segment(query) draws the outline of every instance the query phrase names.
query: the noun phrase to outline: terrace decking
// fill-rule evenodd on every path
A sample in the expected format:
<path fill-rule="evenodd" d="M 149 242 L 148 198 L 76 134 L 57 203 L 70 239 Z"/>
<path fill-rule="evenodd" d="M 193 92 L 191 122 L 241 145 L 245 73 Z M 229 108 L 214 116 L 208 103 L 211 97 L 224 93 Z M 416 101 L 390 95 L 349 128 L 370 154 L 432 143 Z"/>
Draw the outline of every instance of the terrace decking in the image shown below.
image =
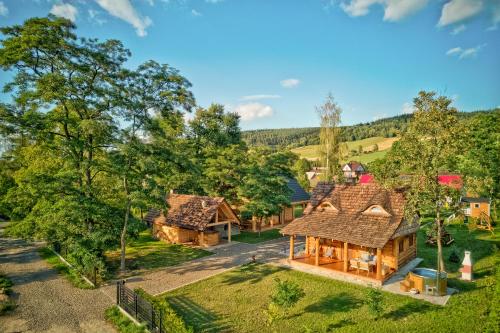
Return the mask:
<path fill-rule="evenodd" d="M 352 282 L 352 280 L 357 280 L 364 281 L 364 284 L 382 285 L 384 281 L 390 278 L 395 271 L 391 271 L 380 279 L 377 279 L 376 268 L 370 271 L 359 270 L 349 267 L 347 271 L 344 271 L 344 261 L 322 257 L 319 258 L 319 265 L 315 265 L 315 256 L 303 256 L 297 257 L 292 260 L 288 259 L 286 265 L 295 268 L 299 268 L 299 270 L 310 271 L 336 279 Z"/>

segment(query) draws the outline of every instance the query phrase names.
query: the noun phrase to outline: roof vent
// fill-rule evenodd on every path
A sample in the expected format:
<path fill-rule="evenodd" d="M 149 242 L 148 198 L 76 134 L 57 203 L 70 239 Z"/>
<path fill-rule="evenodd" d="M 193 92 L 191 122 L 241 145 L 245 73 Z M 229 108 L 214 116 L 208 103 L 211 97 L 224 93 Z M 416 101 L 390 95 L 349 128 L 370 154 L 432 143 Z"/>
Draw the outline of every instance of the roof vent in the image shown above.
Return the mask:
<path fill-rule="evenodd" d="M 202 207 L 203 208 L 205 208 L 203 209 L 207 208 L 207 202 L 204 200 L 203 199 L 201 203 Z"/>

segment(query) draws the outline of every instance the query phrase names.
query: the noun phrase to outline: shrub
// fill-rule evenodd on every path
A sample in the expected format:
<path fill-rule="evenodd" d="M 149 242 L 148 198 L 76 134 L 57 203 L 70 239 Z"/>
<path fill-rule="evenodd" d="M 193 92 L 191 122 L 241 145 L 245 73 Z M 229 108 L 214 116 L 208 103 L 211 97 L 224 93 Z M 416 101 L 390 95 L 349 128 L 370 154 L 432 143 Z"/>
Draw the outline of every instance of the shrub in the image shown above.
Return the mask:
<path fill-rule="evenodd" d="M 455 263 L 459 263 L 460 261 L 460 255 L 458 250 L 456 246 L 453 246 L 451 250 L 451 252 L 448 258 L 449 261 Z"/>
<path fill-rule="evenodd" d="M 11 280 L 6 276 L 2 274 L 0 274 L 0 296 L 2 296 L 2 299 L 0 301 L 0 315 L 1 315 L 9 311 L 13 310 L 16 306 L 15 302 L 10 299 L 9 298 L 10 293 L 11 295 L 12 290 L 11 288 L 13 284 Z"/>
<path fill-rule="evenodd" d="M 276 277 L 276 287 L 271 299 L 273 303 L 282 308 L 287 309 L 293 307 L 299 300 L 305 296 L 305 294 L 303 290 L 297 283 L 286 280 L 282 281 Z"/>
<path fill-rule="evenodd" d="M 378 288 L 374 288 L 372 287 L 367 289 L 366 296 L 366 301 L 365 301 L 368 306 L 369 310 L 374 316 L 376 318 L 378 318 L 382 312 L 383 308 L 382 309 L 383 297 L 382 293 Z"/>
<path fill-rule="evenodd" d="M 192 327 L 187 326 L 183 319 L 178 315 L 170 305 L 166 297 L 158 298 L 160 297 L 154 297 L 139 288 L 134 291 L 139 295 L 153 304 L 153 306 L 161 312 L 162 320 L 162 326 L 163 332 L 182 333 L 193 333 L 194 331 Z"/>
<path fill-rule="evenodd" d="M 275 289 L 271 297 L 271 301 L 267 309 L 263 311 L 267 317 L 267 322 L 270 326 L 275 320 L 283 318 L 287 314 L 288 310 L 294 306 L 299 300 L 305 296 L 305 294 L 303 290 L 297 283 L 286 280 L 282 281 L 276 277 L 275 281 L 276 281 Z"/>
<path fill-rule="evenodd" d="M 117 306 L 112 306 L 114 307 L 108 308 L 105 312 L 105 318 L 114 325 L 117 330 L 122 333 L 146 333 L 147 331 L 144 325 L 137 325 L 119 310 Z"/>

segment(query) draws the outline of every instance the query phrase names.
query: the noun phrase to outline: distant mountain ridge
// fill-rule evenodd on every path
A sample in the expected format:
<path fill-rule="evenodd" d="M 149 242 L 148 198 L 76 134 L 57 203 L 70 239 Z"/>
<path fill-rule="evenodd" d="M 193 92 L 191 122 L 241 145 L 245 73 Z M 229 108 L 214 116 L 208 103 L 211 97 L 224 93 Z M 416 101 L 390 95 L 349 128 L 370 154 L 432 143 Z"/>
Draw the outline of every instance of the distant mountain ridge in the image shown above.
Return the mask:
<path fill-rule="evenodd" d="M 249 146 L 265 146 L 294 148 L 299 147 L 319 144 L 319 127 L 307 127 L 303 128 L 264 129 L 258 130 L 242 131 L 243 138 Z M 375 121 L 342 127 L 342 136 L 344 141 L 354 141 L 378 136 L 388 138 L 396 136 L 406 129 L 412 117 L 411 113 L 380 119 Z M 496 109 L 475 111 L 471 112 L 459 112 L 459 118 L 464 119 L 475 115 L 479 113 L 490 113 L 500 109 Z"/>

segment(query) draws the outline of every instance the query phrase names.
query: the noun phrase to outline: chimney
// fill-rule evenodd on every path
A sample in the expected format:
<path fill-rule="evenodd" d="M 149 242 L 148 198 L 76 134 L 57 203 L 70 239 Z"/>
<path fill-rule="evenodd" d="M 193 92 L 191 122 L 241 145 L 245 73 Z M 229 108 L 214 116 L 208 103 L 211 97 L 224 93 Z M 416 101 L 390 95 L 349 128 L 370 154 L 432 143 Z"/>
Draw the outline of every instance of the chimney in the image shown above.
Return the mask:
<path fill-rule="evenodd" d="M 201 204 L 203 209 L 207 208 L 207 202 L 204 200 L 202 200 Z"/>

